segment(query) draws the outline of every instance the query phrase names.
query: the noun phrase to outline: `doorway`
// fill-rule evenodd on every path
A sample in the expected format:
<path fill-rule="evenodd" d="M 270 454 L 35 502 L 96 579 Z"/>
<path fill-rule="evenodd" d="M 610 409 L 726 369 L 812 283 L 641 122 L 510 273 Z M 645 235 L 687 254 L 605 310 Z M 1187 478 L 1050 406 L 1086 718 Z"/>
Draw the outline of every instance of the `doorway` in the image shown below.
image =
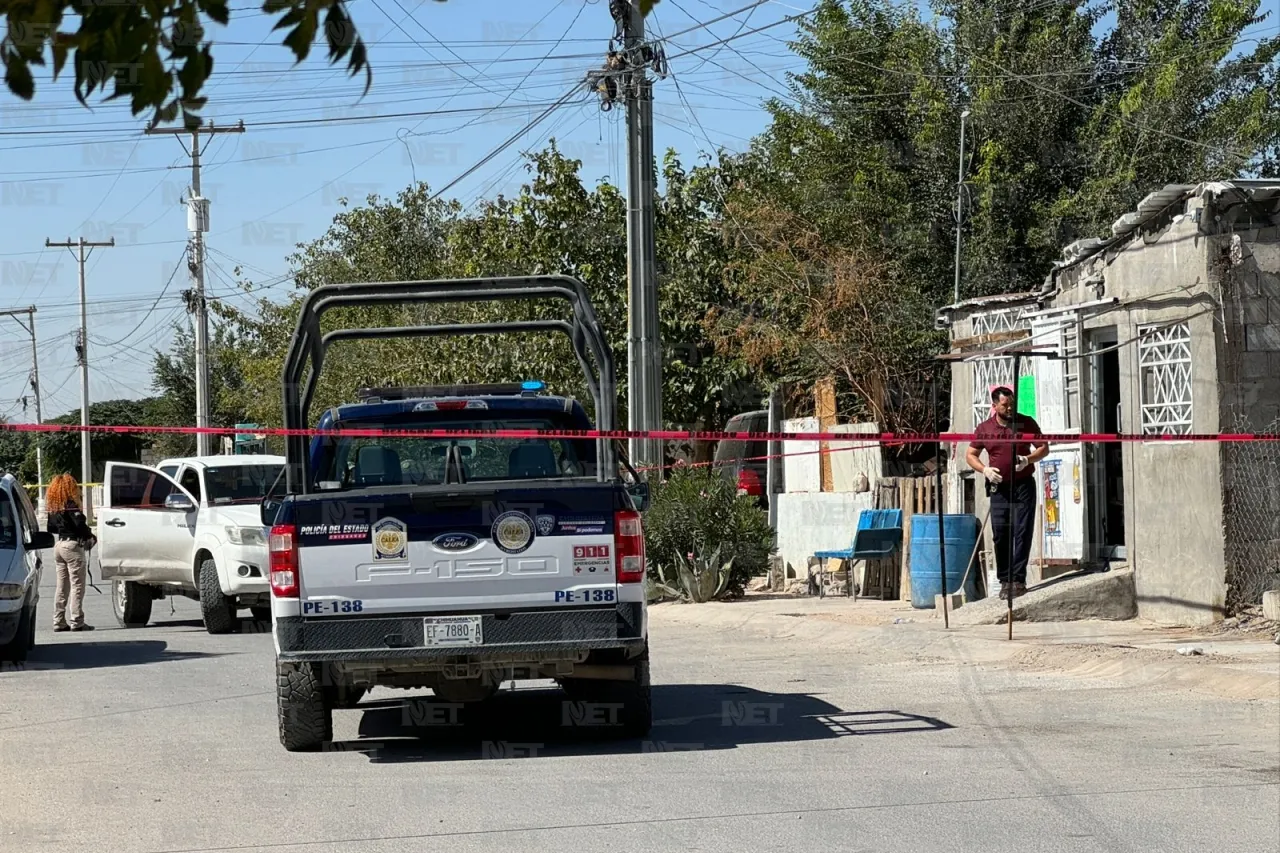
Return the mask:
<path fill-rule="evenodd" d="M 1086 446 L 1090 486 L 1089 523 L 1094 558 L 1103 563 L 1126 559 L 1123 446 L 1120 442 L 1095 443 Z M 1122 430 L 1120 350 L 1115 348 L 1118 338 L 1116 328 L 1093 331 L 1089 336 L 1090 350 L 1099 354 L 1091 357 L 1090 427 L 1093 432 L 1118 435 Z"/>

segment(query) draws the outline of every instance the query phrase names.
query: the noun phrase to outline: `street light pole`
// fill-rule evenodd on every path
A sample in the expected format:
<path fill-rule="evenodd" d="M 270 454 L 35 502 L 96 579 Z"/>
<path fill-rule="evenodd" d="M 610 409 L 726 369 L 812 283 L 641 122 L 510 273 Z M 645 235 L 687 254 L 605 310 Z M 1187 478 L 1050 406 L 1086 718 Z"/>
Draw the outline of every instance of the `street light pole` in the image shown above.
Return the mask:
<path fill-rule="evenodd" d="M 966 120 L 970 115 L 970 111 L 966 109 L 961 114 L 957 191 L 956 210 L 956 225 L 954 275 L 954 302 L 958 303 L 960 299 L 961 269 L 961 241 L 963 200 L 963 191 L 965 170 L 964 165 Z"/>

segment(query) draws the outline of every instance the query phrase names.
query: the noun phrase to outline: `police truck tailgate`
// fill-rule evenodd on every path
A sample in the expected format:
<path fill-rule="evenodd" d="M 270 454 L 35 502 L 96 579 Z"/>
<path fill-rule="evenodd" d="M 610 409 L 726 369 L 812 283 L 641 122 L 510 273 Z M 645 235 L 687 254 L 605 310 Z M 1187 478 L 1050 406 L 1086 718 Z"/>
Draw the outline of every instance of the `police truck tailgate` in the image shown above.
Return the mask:
<path fill-rule="evenodd" d="M 617 492 L 613 487 L 580 482 L 556 484 L 540 483 L 537 488 L 496 488 L 484 485 L 439 487 L 387 494 L 312 495 L 298 498 L 294 508 L 298 551 L 301 616 L 309 620 L 415 612 L 463 613 L 470 608 L 479 611 L 614 604 L 618 601 Z"/>

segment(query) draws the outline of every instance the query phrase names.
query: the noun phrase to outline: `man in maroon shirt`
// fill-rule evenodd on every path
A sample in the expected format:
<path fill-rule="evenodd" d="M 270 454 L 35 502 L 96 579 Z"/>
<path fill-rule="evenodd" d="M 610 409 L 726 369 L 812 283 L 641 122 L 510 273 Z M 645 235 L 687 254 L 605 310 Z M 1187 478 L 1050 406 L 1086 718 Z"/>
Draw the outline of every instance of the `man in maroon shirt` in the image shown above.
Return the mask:
<path fill-rule="evenodd" d="M 1049 453 L 1048 442 L 1033 440 L 1043 435 L 1036 421 L 1028 416 L 1014 413 L 1012 389 L 1002 385 L 992 391 L 993 415 L 975 428 L 975 440 L 969 444 L 966 459 L 971 468 L 984 475 L 987 482 L 986 490 L 991 502 L 991 515 L 1001 598 L 1023 595 L 1026 590 L 1026 573 L 1034 532 L 1038 498 L 1033 465 Z M 1009 540 L 1012 535 L 1014 552 L 1012 566 L 1009 565 Z M 1018 437 L 1027 436 L 1031 441 L 1012 442 L 1015 426 Z M 986 450 L 988 463 L 983 464 L 979 455 Z"/>

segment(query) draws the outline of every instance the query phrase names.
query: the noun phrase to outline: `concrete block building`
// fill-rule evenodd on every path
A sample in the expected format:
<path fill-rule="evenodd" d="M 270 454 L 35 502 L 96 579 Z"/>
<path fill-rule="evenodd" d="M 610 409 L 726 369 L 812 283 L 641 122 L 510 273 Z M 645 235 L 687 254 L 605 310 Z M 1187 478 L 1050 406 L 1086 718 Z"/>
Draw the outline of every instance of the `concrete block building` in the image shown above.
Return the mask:
<path fill-rule="evenodd" d="M 1020 410 L 1031 413 L 1047 433 L 1114 433 L 1150 437 L 1151 441 L 1057 443 L 1038 467 L 1041 513 L 1028 582 L 1084 567 L 1123 563 L 1133 568 L 1140 616 L 1168 624 L 1209 624 L 1243 604 L 1260 603 L 1263 591 L 1280 585 L 1280 443 L 1205 441 L 1204 435 L 1280 432 L 1280 179 L 1166 186 L 1114 223 L 1110 237 L 1071 244 L 1038 291 L 968 300 L 940 309 L 938 325 L 949 329 L 954 351 L 975 353 L 952 365 L 951 430 L 966 434 L 990 413 L 989 386 L 1013 381 L 1013 359 L 1000 349 L 1043 347 L 1063 358 L 1024 358 L 1019 377 Z M 964 464 L 962 444 L 950 460 L 963 505 L 982 516 L 987 508 L 980 479 Z"/>

